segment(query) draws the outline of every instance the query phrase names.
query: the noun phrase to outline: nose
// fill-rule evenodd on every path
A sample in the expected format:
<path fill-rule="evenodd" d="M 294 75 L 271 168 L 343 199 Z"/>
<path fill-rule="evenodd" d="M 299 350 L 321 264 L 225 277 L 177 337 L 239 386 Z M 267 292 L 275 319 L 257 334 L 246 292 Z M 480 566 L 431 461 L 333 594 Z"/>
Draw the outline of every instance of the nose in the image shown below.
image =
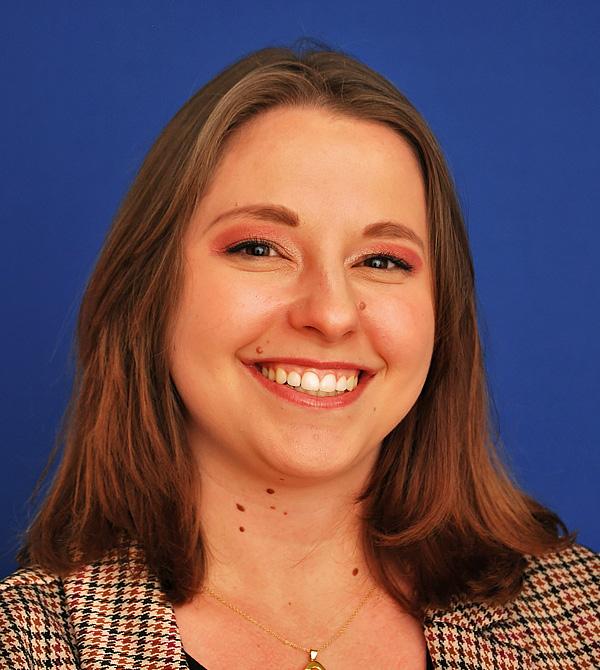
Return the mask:
<path fill-rule="evenodd" d="M 358 329 L 358 312 L 357 301 L 342 268 L 330 270 L 322 268 L 316 268 L 310 271 L 306 269 L 299 278 L 296 289 L 297 294 L 291 302 L 288 313 L 289 324 L 296 329 L 305 332 L 311 332 L 328 342 L 335 342 L 345 338 Z"/>

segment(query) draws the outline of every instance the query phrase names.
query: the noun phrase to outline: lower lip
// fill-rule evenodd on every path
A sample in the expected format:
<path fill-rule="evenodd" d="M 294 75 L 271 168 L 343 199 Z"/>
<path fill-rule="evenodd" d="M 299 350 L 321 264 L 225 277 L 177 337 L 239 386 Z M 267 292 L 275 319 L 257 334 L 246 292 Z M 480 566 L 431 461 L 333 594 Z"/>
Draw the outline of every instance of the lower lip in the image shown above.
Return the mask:
<path fill-rule="evenodd" d="M 337 396 L 326 396 L 320 397 L 302 393 L 294 390 L 286 384 L 280 384 L 267 378 L 253 365 L 247 365 L 245 366 L 263 387 L 275 395 L 292 403 L 306 408 L 321 409 L 334 409 L 345 408 L 357 400 L 362 394 L 371 377 L 362 372 L 358 386 L 353 391 L 347 392 Z"/>

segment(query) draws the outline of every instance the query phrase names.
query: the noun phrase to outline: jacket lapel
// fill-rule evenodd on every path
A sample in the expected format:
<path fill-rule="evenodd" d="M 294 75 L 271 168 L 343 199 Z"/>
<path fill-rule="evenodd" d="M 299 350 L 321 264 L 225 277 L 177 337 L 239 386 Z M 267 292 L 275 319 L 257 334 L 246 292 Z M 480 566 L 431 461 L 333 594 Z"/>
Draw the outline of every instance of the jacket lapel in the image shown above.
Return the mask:
<path fill-rule="evenodd" d="M 138 670 L 142 668 L 150 670 L 185 670 L 187 666 L 173 610 L 165 598 L 157 580 L 148 573 L 140 551 L 132 546 L 125 551 L 113 552 L 97 563 L 86 566 L 78 573 L 64 580 L 67 607 L 74 631 L 79 654 L 81 670 Z"/>
<path fill-rule="evenodd" d="M 510 607 L 496 607 L 473 602 L 462 603 L 458 602 L 448 610 L 430 610 L 426 613 L 424 631 L 429 651 L 435 668 L 442 668 L 446 670 L 523 670 L 534 669 L 539 667 L 522 639 L 515 632 Z"/>

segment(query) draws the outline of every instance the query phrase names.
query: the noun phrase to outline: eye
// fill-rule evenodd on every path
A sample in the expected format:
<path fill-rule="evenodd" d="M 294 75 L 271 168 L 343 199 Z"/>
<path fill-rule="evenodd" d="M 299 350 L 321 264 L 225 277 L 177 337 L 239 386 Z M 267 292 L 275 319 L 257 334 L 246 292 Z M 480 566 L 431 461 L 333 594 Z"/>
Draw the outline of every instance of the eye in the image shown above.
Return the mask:
<path fill-rule="evenodd" d="M 404 259 L 392 255 L 384 254 L 380 254 L 378 255 L 374 255 L 364 259 L 362 262 L 368 267 L 374 269 L 391 271 L 395 270 L 399 270 L 411 273 L 414 269 L 414 267 Z"/>
<path fill-rule="evenodd" d="M 272 245 L 272 244 L 264 240 L 258 239 L 249 239 L 240 242 L 226 249 L 226 253 L 232 255 L 245 255 L 255 257 L 271 257 L 279 255 Z"/>

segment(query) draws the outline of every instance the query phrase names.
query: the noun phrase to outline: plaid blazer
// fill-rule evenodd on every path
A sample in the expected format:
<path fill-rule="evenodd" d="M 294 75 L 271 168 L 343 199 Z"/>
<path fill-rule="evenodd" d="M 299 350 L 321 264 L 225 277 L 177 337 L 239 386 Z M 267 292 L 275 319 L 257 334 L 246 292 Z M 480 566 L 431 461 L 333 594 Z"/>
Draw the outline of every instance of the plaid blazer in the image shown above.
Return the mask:
<path fill-rule="evenodd" d="M 39 569 L 28 568 L 18 571 L 0 583 L 0 668 L 14 670 L 36 669 L 83 670 L 185 670 L 187 666 L 173 611 L 155 578 L 149 574 L 140 551 L 132 546 L 127 551 L 113 552 L 100 561 L 63 580 Z M 599 615 L 599 556 L 584 547 L 576 545 L 566 550 L 529 561 L 521 594 L 508 605 L 500 607 L 465 602 L 457 603 L 447 610 L 430 610 L 425 618 L 424 633 L 434 666 L 447 670 L 600 669 Z M 389 669 L 397 667 L 391 658 Z"/>

